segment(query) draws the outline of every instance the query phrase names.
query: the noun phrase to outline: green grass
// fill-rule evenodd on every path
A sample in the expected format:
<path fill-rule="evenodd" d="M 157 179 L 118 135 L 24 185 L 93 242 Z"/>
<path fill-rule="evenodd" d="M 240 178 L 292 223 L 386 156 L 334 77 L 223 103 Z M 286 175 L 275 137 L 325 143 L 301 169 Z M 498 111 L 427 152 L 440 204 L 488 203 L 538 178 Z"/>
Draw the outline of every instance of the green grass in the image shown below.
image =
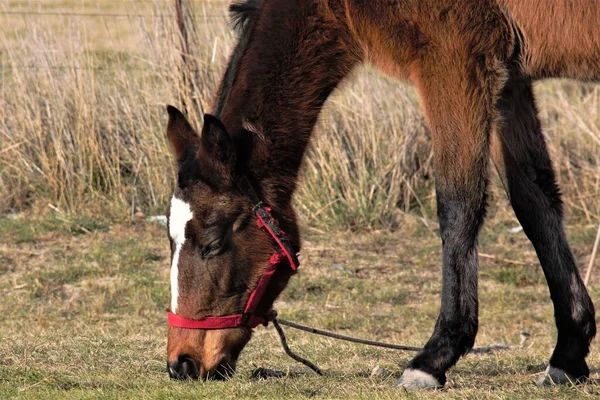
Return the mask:
<path fill-rule="evenodd" d="M 38 220 L 0 218 L 1 234 L 0 257 L 2 268 L 0 315 L 0 398 L 136 398 L 383 398 L 441 399 L 598 398 L 600 386 L 593 384 L 571 387 L 537 388 L 532 382 L 545 367 L 555 339 L 550 301 L 532 249 L 522 233 L 512 235 L 505 228 L 515 221 L 492 219 L 482 235 L 481 252 L 490 257 L 481 259 L 480 300 L 480 329 L 476 345 L 499 343 L 518 345 L 520 330 L 529 329 L 533 335 L 524 348 L 484 355 L 468 355 L 450 372 L 446 391 L 407 393 L 393 386 L 412 354 L 348 344 L 287 329 L 290 346 L 326 371 L 326 377 L 319 377 L 284 355 L 273 328 L 257 328 L 255 336 L 242 354 L 236 376 L 228 382 L 173 382 L 165 374 L 166 332 L 164 309 L 169 299 L 168 274 L 168 249 L 163 227 L 152 224 L 113 225 L 90 221 L 84 226 L 101 228 L 82 233 L 71 229 L 72 221 L 46 217 Z M 437 316 L 440 286 L 439 245 L 436 233 L 406 219 L 402 233 L 374 233 L 366 235 L 305 233 L 302 268 L 276 304 L 281 317 L 361 337 L 418 346 L 427 340 Z M 593 237 L 580 227 L 570 230 L 576 255 L 588 253 Z M 285 371 L 284 379 L 251 380 L 253 370 L 260 367 Z M 589 358 L 594 378 L 599 379 L 600 355 L 595 342 Z M 600 273 L 592 276 L 591 296 L 597 302 L 600 297 Z M 370 372 L 376 365 L 384 368 L 388 374 L 370 378 Z M 588 260 L 582 255 L 578 262 L 583 265 Z"/>

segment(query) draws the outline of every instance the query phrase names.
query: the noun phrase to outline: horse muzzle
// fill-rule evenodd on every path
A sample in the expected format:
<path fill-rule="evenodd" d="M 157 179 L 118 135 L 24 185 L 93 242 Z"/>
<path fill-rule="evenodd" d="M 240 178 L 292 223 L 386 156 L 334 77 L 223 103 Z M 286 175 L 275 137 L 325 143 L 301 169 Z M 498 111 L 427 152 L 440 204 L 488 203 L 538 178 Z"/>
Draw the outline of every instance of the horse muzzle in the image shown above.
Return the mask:
<path fill-rule="evenodd" d="M 211 380 L 225 380 L 233 376 L 236 367 L 235 363 L 223 360 L 216 365 L 210 368 L 207 368 L 201 365 L 188 355 L 179 356 L 176 361 L 167 363 L 167 370 L 171 379 L 182 380 L 196 380 L 201 379 L 206 381 Z"/>

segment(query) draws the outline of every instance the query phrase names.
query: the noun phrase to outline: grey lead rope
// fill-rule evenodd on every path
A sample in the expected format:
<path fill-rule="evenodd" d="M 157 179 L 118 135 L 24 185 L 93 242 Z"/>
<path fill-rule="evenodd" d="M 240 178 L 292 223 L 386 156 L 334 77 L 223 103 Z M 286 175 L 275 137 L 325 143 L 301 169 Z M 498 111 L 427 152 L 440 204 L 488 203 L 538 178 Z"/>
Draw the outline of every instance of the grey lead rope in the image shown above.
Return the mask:
<path fill-rule="evenodd" d="M 421 348 L 417 347 L 385 343 L 376 341 L 357 338 L 315 328 L 278 318 L 275 319 L 279 324 L 303 331 L 336 339 L 361 344 L 378 347 L 407 351 L 412 351 L 417 352 L 421 350 Z"/>
<path fill-rule="evenodd" d="M 290 350 L 283 330 L 280 324 L 291 328 L 331 338 L 350 342 L 372 346 L 404 351 L 412 351 L 417 352 L 422 349 L 419 347 L 393 344 L 357 338 L 311 327 L 282 319 L 277 318 L 277 310 L 271 310 L 269 319 L 273 324 L 280 338 L 283 347 L 286 354 L 296 361 L 300 362 L 317 373 L 319 375 L 323 375 L 322 370 L 313 363 L 297 355 Z M 514 346 L 500 345 L 491 345 L 471 349 L 470 353 L 479 354 L 485 354 L 500 350 L 510 350 Z"/>
<path fill-rule="evenodd" d="M 287 346 L 287 341 L 283 330 L 279 324 L 279 322 L 284 323 L 276 318 L 272 320 L 272 322 L 276 330 L 279 335 L 282 345 L 286 354 L 296 361 L 300 362 L 312 370 L 319 375 L 322 376 L 324 375 L 321 369 L 316 365 L 308 360 L 301 357 L 292 352 L 288 345 Z"/>

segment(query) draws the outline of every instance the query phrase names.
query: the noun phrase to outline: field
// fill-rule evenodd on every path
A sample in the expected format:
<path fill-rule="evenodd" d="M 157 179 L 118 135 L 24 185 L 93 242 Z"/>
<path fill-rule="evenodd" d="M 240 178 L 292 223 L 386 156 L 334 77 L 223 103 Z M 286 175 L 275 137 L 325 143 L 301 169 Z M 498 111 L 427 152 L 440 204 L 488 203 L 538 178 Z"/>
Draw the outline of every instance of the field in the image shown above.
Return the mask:
<path fill-rule="evenodd" d="M 4 218 L 0 220 L 1 313 L 0 350 L 0 398 L 303 398 L 398 398 L 406 395 L 392 386 L 412 354 L 338 342 L 287 329 L 289 346 L 327 371 L 322 378 L 284 355 L 273 327 L 259 328 L 240 359 L 236 376 L 230 382 L 171 382 L 166 373 L 166 327 L 164 309 L 168 301 L 168 247 L 163 226 L 142 222 L 123 225 L 108 225 L 91 220 L 37 220 Z M 418 346 L 426 341 L 436 319 L 440 288 L 440 248 L 436 234 L 417 221 L 406 220 L 402 234 L 382 232 L 351 236 L 339 233 L 325 239 L 320 233 L 306 232 L 301 270 L 276 305 L 282 318 L 361 337 Z M 447 391 L 409 394 L 406 398 L 503 398 L 598 398 L 600 385 L 539 388 L 532 382 L 545 367 L 555 340 L 550 301 L 536 257 L 523 233 L 509 233 L 516 222 L 496 220 L 485 229 L 481 242 L 480 325 L 477 346 L 499 343 L 518 346 L 511 350 L 482 355 L 468 355 L 450 373 Z M 595 231 L 592 227 L 579 227 L 568 230 L 578 259 L 584 261 Z M 254 380 L 249 377 L 257 366 L 284 371 L 286 376 L 280 379 Z M 599 380 L 600 349 L 596 340 L 589 358 L 595 380 Z M 592 277 L 591 297 L 600 299 L 600 273 Z M 532 336 L 523 348 L 518 348 L 522 329 L 528 329 Z M 384 367 L 389 374 L 370 378 L 373 367 Z"/>
<path fill-rule="evenodd" d="M 326 370 L 322 378 L 284 355 L 273 327 L 259 327 L 240 360 L 236 376 L 228 382 L 173 382 L 166 375 L 166 326 L 164 310 L 169 300 L 169 256 L 165 228 L 144 217 L 163 213 L 173 185 L 174 173 L 165 141 L 166 104 L 192 103 L 190 119 L 199 122 L 202 109 L 207 111 L 234 38 L 227 24 L 225 1 L 191 1 L 190 64 L 181 72 L 178 31 L 171 0 L 18 0 L 0 3 L 0 319 L 0 398 L 400 398 L 481 399 L 598 398 L 600 394 L 600 345 L 595 341 L 588 359 L 594 379 L 587 385 L 539 388 L 532 383 L 545 368 L 555 340 L 552 309 L 543 275 L 534 252 L 515 219 L 495 174 L 490 188 L 489 217 L 480 239 L 480 327 L 476 346 L 505 343 L 516 348 L 490 354 L 466 356 L 449 374 L 445 391 L 408 394 L 392 386 L 413 354 L 343 343 L 286 329 L 291 348 Z M 367 66 L 356 72 L 329 101 L 315 133 L 296 198 L 304 239 L 301 270 L 275 305 L 282 318 L 361 337 L 416 346 L 424 344 L 432 330 L 440 303 L 441 254 L 435 215 L 429 136 L 413 88 L 388 78 Z M 600 218 L 600 86 L 550 80 L 536 85 L 542 120 L 564 194 L 567 231 L 578 265 L 585 274 Z M 600 307 L 600 263 L 597 258 L 589 287 L 595 306 Z M 285 377 L 256 380 L 250 376 L 259 367 L 285 371 Z M 530 330 L 530 339 L 519 348 L 521 330 Z M 194 78 L 192 90 L 182 78 L 185 72 Z M 370 376 L 377 365 L 387 372 Z"/>

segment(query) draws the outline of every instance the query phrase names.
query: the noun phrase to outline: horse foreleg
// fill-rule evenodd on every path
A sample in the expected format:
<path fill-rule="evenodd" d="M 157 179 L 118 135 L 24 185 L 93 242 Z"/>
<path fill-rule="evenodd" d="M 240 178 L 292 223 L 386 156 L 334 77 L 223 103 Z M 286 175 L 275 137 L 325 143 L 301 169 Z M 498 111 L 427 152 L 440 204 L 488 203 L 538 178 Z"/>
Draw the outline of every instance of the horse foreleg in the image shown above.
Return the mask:
<path fill-rule="evenodd" d="M 436 193 L 443 250 L 443 285 L 440 311 L 433 334 L 422 350 L 408 365 L 398 383 L 408 389 L 442 387 L 446 381 L 446 371 L 471 349 L 474 343 L 478 327 L 477 261 L 477 237 L 485 215 L 490 132 L 495 118 L 495 100 L 504 80 L 504 67 L 494 60 L 470 60 L 457 50 L 457 55 L 436 58 L 452 60 L 447 64 L 438 61 L 419 70 L 417 84 L 431 129 L 435 158 Z"/>

